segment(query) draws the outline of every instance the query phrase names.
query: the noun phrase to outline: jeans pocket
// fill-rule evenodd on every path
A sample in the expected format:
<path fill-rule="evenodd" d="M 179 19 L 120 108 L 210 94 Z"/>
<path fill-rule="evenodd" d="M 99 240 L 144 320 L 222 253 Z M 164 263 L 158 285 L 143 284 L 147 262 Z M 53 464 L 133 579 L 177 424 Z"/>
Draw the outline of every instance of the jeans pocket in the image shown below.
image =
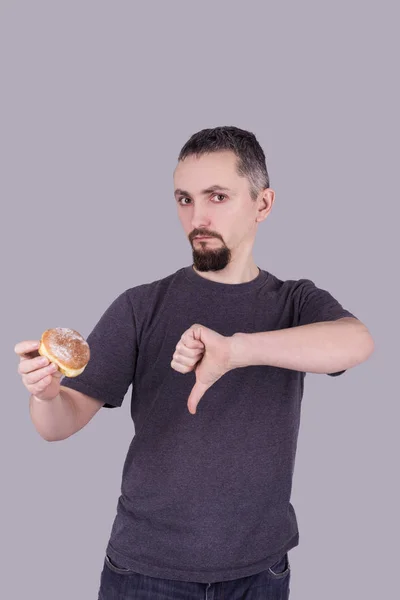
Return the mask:
<path fill-rule="evenodd" d="M 119 574 L 129 575 L 130 574 L 134 574 L 135 572 L 128 568 L 118 566 L 115 563 L 109 556 L 106 552 L 105 559 L 105 563 L 110 570 L 115 572 Z"/>
<path fill-rule="evenodd" d="M 287 551 L 281 558 L 268 568 L 268 573 L 274 578 L 282 578 L 288 575 L 290 571 L 290 566 L 289 559 Z"/>

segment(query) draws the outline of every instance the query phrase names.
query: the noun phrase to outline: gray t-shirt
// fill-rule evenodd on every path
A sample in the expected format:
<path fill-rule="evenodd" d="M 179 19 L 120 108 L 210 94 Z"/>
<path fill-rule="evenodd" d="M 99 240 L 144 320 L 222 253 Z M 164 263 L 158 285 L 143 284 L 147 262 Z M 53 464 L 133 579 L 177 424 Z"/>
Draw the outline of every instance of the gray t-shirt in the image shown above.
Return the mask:
<path fill-rule="evenodd" d="M 282 280 L 262 269 L 253 281 L 239 284 L 224 284 L 206 279 L 187 266 L 162 279 L 127 289 L 112 302 L 87 338 L 91 351 L 91 360 L 80 377 L 62 379 L 61 384 L 106 402 L 105 407 L 119 407 L 132 383 L 131 413 L 135 431 L 124 465 L 116 515 L 106 551 L 116 564 L 153 577 L 209 583 L 250 576 L 268 568 L 281 556 L 299 543 L 299 533 L 294 508 L 290 502 L 305 372 L 269 366 L 256 365 L 230 370 L 205 392 L 194 415 L 188 412 L 187 401 L 195 380 L 195 372 L 179 373 L 170 366 L 176 345 L 184 331 L 196 322 L 229 337 L 237 332 L 251 333 L 287 328 L 354 315 L 343 308 L 328 291 L 316 287 L 310 279 Z"/>

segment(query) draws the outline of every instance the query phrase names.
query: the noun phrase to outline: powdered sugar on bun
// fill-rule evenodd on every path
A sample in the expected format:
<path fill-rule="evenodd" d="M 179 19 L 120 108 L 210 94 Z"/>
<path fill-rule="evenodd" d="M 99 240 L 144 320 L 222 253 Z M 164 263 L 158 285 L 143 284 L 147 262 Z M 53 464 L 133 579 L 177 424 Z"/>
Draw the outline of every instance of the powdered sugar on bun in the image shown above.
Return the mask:
<path fill-rule="evenodd" d="M 72 329 L 59 327 L 57 328 L 49 329 L 44 332 L 41 339 L 41 346 L 39 349 L 39 353 L 47 356 L 50 361 L 56 363 L 62 372 L 66 372 L 79 374 L 86 366 L 90 359 L 90 351 L 89 346 L 85 339 L 76 331 Z"/>

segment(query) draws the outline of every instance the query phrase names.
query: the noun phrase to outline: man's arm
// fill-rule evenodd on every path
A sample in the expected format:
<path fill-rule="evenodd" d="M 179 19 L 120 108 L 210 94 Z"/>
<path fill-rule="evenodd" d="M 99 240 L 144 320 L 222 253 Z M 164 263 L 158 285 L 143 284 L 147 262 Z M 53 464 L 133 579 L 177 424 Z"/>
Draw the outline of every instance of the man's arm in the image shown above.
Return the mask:
<path fill-rule="evenodd" d="M 32 395 L 30 397 L 30 411 L 31 419 L 36 429 L 43 439 L 47 441 L 61 441 L 71 436 L 85 426 L 93 417 L 103 405 L 104 402 L 91 397 L 78 391 L 61 386 L 60 391 L 57 397 L 51 400 L 41 400 Z"/>
<path fill-rule="evenodd" d="M 356 318 L 350 317 L 346 317 L 333 321 L 319 322 L 285 329 L 247 334 L 239 332 L 233 335 L 231 341 L 231 368 L 243 367 L 253 365 L 266 365 L 313 373 L 333 373 L 349 369 L 367 360 L 374 350 L 374 342 L 366 326 Z"/>

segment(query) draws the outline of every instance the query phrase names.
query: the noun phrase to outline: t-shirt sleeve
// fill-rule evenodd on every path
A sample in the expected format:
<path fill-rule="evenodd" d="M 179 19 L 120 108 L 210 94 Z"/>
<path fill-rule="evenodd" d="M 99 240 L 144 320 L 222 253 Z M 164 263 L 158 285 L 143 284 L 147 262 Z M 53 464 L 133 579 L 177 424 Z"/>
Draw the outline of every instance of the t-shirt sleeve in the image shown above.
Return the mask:
<path fill-rule="evenodd" d="M 126 291 L 115 299 L 101 317 L 87 338 L 90 349 L 90 360 L 82 374 L 73 378 L 65 377 L 61 379 L 61 385 L 78 391 L 105 402 L 103 407 L 108 408 L 120 407 L 128 389 L 133 380 L 135 372 L 137 352 L 137 343 L 135 321 L 131 299 Z"/>
<path fill-rule="evenodd" d="M 296 325 L 299 326 L 319 322 L 330 321 L 334 321 L 344 317 L 351 317 L 358 318 L 354 314 L 344 308 L 327 290 L 317 287 L 314 282 L 308 279 L 301 279 L 296 282 L 295 297 L 294 301 L 295 305 Z M 343 374 L 346 370 L 333 373 L 328 373 L 329 376 L 337 376 Z"/>

